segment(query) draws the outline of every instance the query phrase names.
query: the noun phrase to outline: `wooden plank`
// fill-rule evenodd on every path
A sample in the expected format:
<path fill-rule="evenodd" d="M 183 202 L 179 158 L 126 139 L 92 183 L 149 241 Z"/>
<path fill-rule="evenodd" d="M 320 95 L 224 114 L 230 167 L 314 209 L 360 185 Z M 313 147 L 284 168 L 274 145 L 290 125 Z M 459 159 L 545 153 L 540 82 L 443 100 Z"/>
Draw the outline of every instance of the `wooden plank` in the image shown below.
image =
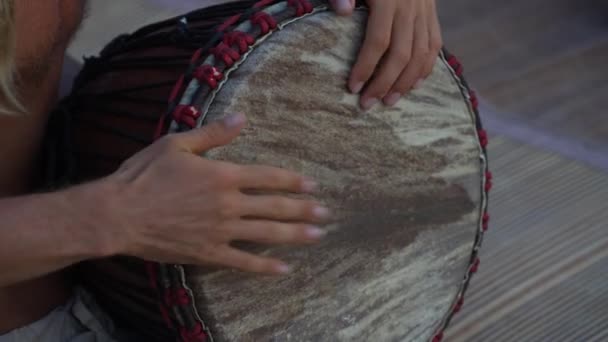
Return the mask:
<path fill-rule="evenodd" d="M 447 340 L 452 341 L 586 341 L 602 334 L 606 326 L 602 321 L 608 314 L 608 289 L 605 285 L 605 278 L 608 274 L 608 238 L 605 233 L 608 220 L 608 194 L 604 190 L 608 185 L 608 176 L 603 172 L 528 146 L 499 137 L 491 140 L 489 158 L 495 177 L 495 187 L 490 198 L 491 227 L 482 247 L 480 272 L 473 279 L 462 313 L 457 316 L 448 331 Z"/>

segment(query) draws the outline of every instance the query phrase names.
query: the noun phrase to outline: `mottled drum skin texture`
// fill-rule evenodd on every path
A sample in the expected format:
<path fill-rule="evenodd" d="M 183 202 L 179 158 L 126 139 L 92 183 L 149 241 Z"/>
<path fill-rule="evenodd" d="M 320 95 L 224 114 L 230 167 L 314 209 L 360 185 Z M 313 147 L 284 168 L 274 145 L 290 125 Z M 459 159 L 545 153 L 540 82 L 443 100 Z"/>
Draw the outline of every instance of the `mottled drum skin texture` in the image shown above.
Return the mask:
<path fill-rule="evenodd" d="M 348 75 L 361 43 L 367 12 L 358 10 L 352 18 L 340 18 L 325 10 L 287 25 L 257 46 L 218 92 L 210 107 L 207 120 L 215 120 L 228 113 L 243 112 L 248 114 L 248 125 L 234 143 L 207 153 L 205 157 L 247 164 L 268 164 L 298 171 L 319 181 L 321 186 L 318 198 L 332 209 L 336 220 L 327 226 L 328 236 L 318 245 L 307 247 L 285 247 L 245 246 L 257 252 L 286 260 L 293 268 L 293 274 L 281 277 L 261 277 L 228 270 L 214 270 L 192 267 L 187 269 L 187 282 L 193 292 L 203 320 L 210 327 L 215 341 L 428 341 L 450 309 L 460 288 L 470 260 L 474 239 L 479 227 L 481 185 L 480 149 L 471 112 L 454 77 L 443 59 L 438 59 L 433 72 L 420 89 L 413 90 L 393 108 L 380 105 L 366 112 L 357 107 L 358 97 L 345 91 Z"/>

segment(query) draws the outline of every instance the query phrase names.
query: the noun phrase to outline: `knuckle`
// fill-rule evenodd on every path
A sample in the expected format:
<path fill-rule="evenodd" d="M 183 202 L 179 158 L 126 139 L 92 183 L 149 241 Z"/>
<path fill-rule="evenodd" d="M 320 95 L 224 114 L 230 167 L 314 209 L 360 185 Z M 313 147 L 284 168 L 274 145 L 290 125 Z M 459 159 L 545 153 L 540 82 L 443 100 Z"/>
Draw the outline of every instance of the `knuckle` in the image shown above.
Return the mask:
<path fill-rule="evenodd" d="M 288 224 L 282 223 L 284 224 L 275 224 L 270 231 L 273 235 L 277 242 L 293 242 L 297 240 L 299 236 L 298 231 L 293 224 Z"/>
<path fill-rule="evenodd" d="M 408 85 L 410 81 L 409 77 L 400 77 L 397 81 L 393 87 L 393 89 L 397 91 L 398 92 L 403 93 L 407 91 L 408 89 Z"/>
<path fill-rule="evenodd" d="M 214 259 L 215 252 L 211 250 L 206 246 L 200 243 L 198 243 L 188 248 L 182 248 L 179 252 L 182 257 L 181 258 L 185 264 L 198 265 L 210 264 L 213 263 Z"/>
<path fill-rule="evenodd" d="M 210 176 L 213 180 L 213 183 L 217 184 L 220 188 L 228 188 L 233 187 L 234 184 L 238 182 L 238 176 L 239 178 L 238 171 L 228 165 L 219 162 L 215 162 L 216 166 Z"/>
<path fill-rule="evenodd" d="M 386 81 L 384 81 L 378 78 L 374 80 L 367 90 L 365 94 L 374 98 L 378 98 L 384 96 L 389 89 L 390 88 L 390 84 Z"/>
<path fill-rule="evenodd" d="M 294 189 L 299 188 L 301 181 L 300 177 L 288 171 L 282 170 L 276 170 L 274 176 L 280 184 L 283 184 L 285 188 Z"/>
<path fill-rule="evenodd" d="M 271 272 L 273 269 L 273 262 L 267 259 L 260 257 L 255 256 L 257 257 L 250 258 L 246 265 L 243 265 L 246 269 L 252 272 L 259 273 L 264 273 Z"/>
<path fill-rule="evenodd" d="M 222 135 L 222 131 L 220 127 L 217 126 L 219 125 L 211 125 L 202 130 L 201 135 L 202 140 L 210 141 L 214 141 L 219 140 Z"/>
<path fill-rule="evenodd" d="M 396 49 L 392 54 L 394 58 L 400 61 L 405 64 L 406 64 L 410 61 L 411 57 L 411 53 L 409 50 L 405 49 Z"/>
<path fill-rule="evenodd" d="M 225 219 L 234 217 L 236 214 L 236 206 L 237 202 L 232 195 L 223 194 L 217 196 L 215 200 L 216 204 L 216 211 L 220 217 Z"/>
<path fill-rule="evenodd" d="M 293 215 L 292 210 L 291 200 L 286 198 L 278 197 L 274 197 L 274 198 L 270 200 L 270 205 L 273 209 L 277 215 L 284 216 L 289 216 Z"/>
<path fill-rule="evenodd" d="M 430 50 L 429 46 L 425 45 L 417 48 L 415 54 L 415 58 L 422 61 L 423 60 L 430 54 Z"/>
<path fill-rule="evenodd" d="M 375 35 L 371 37 L 371 41 L 370 45 L 373 49 L 378 50 L 384 51 L 388 49 L 390 45 L 390 37 L 387 35 Z"/>
<path fill-rule="evenodd" d="M 232 187 L 237 181 L 238 177 L 236 173 L 232 170 L 228 168 L 225 169 L 220 171 L 219 172 L 217 177 L 218 177 L 219 184 L 225 187 Z"/>
<path fill-rule="evenodd" d="M 198 253 L 189 257 L 187 261 L 189 263 L 196 265 L 208 265 L 216 263 L 217 259 L 216 254 L 216 252 L 212 251 L 207 251 L 199 253 Z"/>
<path fill-rule="evenodd" d="M 403 94 L 410 90 L 411 86 L 412 86 L 412 82 L 407 80 L 404 80 L 397 83 L 394 88 L 396 91 Z"/>
<path fill-rule="evenodd" d="M 275 183 L 284 184 L 287 178 L 286 174 L 283 170 L 276 168 L 270 167 L 268 168 L 263 168 L 262 170 L 268 178 L 274 180 Z"/>

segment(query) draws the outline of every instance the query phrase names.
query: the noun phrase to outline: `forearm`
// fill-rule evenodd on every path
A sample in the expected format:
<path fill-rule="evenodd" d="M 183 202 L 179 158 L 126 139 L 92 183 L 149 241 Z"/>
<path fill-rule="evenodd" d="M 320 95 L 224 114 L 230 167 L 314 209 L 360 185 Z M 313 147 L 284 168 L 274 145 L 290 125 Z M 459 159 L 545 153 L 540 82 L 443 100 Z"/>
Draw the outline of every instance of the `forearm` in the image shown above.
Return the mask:
<path fill-rule="evenodd" d="M 87 259 L 108 256 L 109 252 L 107 237 L 103 233 L 103 220 L 97 215 L 104 203 L 96 203 L 101 196 L 95 195 L 96 185 L 86 185 L 59 192 L 11 198 L 0 199 L 0 287 L 35 278 L 61 269 Z"/>

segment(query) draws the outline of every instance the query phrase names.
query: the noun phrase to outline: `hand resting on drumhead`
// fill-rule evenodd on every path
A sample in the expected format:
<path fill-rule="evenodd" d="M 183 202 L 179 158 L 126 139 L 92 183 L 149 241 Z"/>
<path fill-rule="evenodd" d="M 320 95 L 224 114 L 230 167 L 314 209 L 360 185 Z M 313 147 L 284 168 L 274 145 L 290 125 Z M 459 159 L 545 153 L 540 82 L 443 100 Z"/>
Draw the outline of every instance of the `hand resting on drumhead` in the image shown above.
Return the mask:
<path fill-rule="evenodd" d="M 437 13 L 435 0 L 366 0 L 370 10 L 366 34 L 356 62 L 351 73 L 348 86 L 352 92 L 361 94 L 360 103 L 364 109 L 369 109 L 382 100 L 388 106 L 394 105 L 399 99 L 413 88 L 419 87 L 423 80 L 430 75 L 442 45 L 442 37 Z M 351 14 L 355 5 L 355 0 L 329 0 L 338 14 L 345 15 Z"/>
<path fill-rule="evenodd" d="M 324 223 L 330 211 L 312 200 L 294 199 L 278 195 L 246 195 L 247 190 L 298 193 L 313 193 L 316 187 L 313 181 L 290 171 L 266 166 L 244 166 L 201 158 L 199 154 L 214 147 L 227 144 L 237 136 L 245 121 L 244 115 L 236 114 L 197 130 L 166 136 L 125 162 L 118 171 L 104 181 L 111 189 L 111 201 L 106 200 L 108 213 L 113 219 L 109 228 L 112 232 L 105 237 L 109 240 L 110 254 L 123 253 L 161 262 L 189 264 L 210 264 L 230 267 L 257 273 L 286 273 L 288 267 L 280 261 L 247 253 L 230 246 L 231 242 L 237 240 L 274 244 L 302 244 L 315 242 L 324 235 L 323 230 L 313 224 Z"/>

